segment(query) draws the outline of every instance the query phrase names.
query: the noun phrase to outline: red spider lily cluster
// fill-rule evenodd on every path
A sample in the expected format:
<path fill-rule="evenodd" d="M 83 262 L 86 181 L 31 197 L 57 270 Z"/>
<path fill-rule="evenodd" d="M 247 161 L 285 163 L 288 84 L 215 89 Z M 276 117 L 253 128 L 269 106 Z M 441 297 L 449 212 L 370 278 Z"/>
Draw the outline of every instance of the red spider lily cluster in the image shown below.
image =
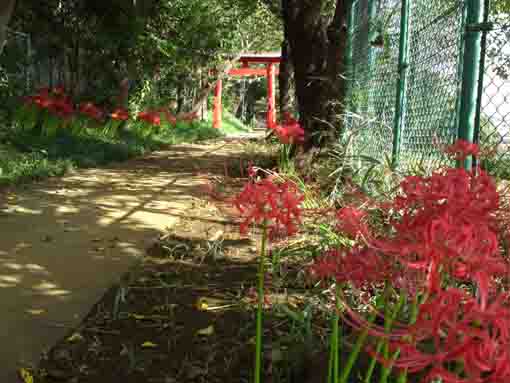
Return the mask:
<path fill-rule="evenodd" d="M 165 117 L 166 120 L 172 125 L 174 125 L 181 121 L 186 122 L 192 122 L 198 119 L 199 118 L 198 113 L 194 112 L 186 113 L 181 114 L 177 116 L 172 115 L 166 108 L 162 108 L 157 110 L 158 113 L 162 113 Z"/>
<path fill-rule="evenodd" d="M 110 117 L 114 120 L 121 121 L 125 121 L 129 119 L 129 112 L 124 108 L 116 108 L 110 115 Z"/>
<path fill-rule="evenodd" d="M 92 103 L 91 102 L 87 102 L 79 105 L 79 112 L 84 115 L 92 119 L 99 121 L 103 118 L 103 113 L 100 108 L 99 108 Z"/>
<path fill-rule="evenodd" d="M 274 238 L 294 235 L 298 229 L 298 225 L 301 221 L 301 210 L 300 205 L 303 201 L 303 197 L 299 192 L 295 184 L 288 182 L 278 184 L 268 179 L 264 179 L 256 183 L 247 183 L 241 193 L 234 199 L 234 204 L 244 218 L 240 226 L 241 233 L 245 234 L 251 224 L 263 224 L 267 226 L 270 238 Z"/>
<path fill-rule="evenodd" d="M 353 249 L 330 251 L 312 266 L 312 272 L 320 278 L 334 278 L 340 283 L 350 283 L 356 287 L 365 287 L 383 282 L 390 283 L 404 294 L 425 300 L 419 307 L 419 314 L 415 324 L 401 325 L 388 336 L 383 329 L 369 323 L 348 307 L 345 321 L 355 326 L 368 328 L 374 335 L 388 338 L 394 351 L 399 350 L 399 356 L 392 366 L 414 372 L 428 370 L 424 383 L 440 378 L 443 383 L 501 383 L 510 381 L 510 302 L 508 294 L 500 291 L 499 281 L 510 272 L 509 264 L 500 253 L 499 242 L 504 234 L 500 232 L 500 197 L 494 181 L 480 169 L 468 170 L 447 168 L 427 177 L 408 176 L 400 185 L 400 193 L 389 206 L 390 235 L 377 235 L 371 232 L 365 212 L 351 206 L 338 211 L 338 229 L 356 239 L 358 244 Z M 478 153 L 478 146 L 460 141 L 448 148 L 447 152 L 458 160 Z M 455 372 L 448 368 L 453 365 L 458 367 Z"/>
<path fill-rule="evenodd" d="M 36 95 L 25 97 L 24 101 L 26 105 L 34 105 L 41 110 L 45 110 L 58 117 L 66 119 L 70 117 L 74 114 L 74 108 L 70 98 L 65 93 L 63 88 L 57 87 L 52 90 L 48 88 L 41 89 Z"/>
<path fill-rule="evenodd" d="M 304 141 L 304 129 L 300 125 L 298 121 L 293 118 L 290 114 L 286 113 L 284 116 L 284 120 L 283 124 L 272 124 L 269 126 L 271 130 L 273 130 L 283 144 L 302 144 Z"/>
<path fill-rule="evenodd" d="M 138 119 L 146 122 L 152 125 L 159 126 L 161 125 L 161 120 L 160 113 L 156 111 L 143 111 L 138 114 Z"/>
<path fill-rule="evenodd" d="M 89 118 L 100 122 L 106 114 L 112 120 L 119 122 L 130 120 L 130 115 L 127 109 L 119 106 L 110 113 L 106 113 L 91 102 L 85 102 L 78 105 L 76 111 L 70 97 L 66 93 L 64 88 L 60 86 L 52 89 L 48 88 L 44 88 L 38 91 L 35 95 L 23 98 L 25 105 L 34 106 L 38 109 L 43 111 L 47 111 L 58 117 L 67 119 L 78 113 Z M 175 125 L 178 121 L 188 122 L 192 122 L 198 118 L 198 114 L 195 112 L 185 113 L 178 116 L 173 116 L 166 107 L 157 109 L 142 111 L 137 115 L 137 119 L 146 122 L 151 125 L 156 126 L 161 126 L 161 113 L 171 125 Z"/>
<path fill-rule="evenodd" d="M 463 160 L 470 155 L 477 156 L 480 152 L 479 148 L 477 144 L 471 143 L 465 140 L 459 140 L 453 145 L 452 145 L 446 149 L 446 152 L 454 158 L 458 160 Z"/>

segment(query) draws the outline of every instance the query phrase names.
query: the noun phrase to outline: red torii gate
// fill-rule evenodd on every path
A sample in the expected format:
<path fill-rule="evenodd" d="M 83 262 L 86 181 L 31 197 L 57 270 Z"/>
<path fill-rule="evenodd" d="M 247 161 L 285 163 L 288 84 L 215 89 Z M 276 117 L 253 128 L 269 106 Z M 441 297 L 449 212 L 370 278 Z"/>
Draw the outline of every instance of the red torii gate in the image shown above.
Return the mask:
<path fill-rule="evenodd" d="M 241 77 L 258 76 L 267 76 L 268 100 L 267 123 L 268 128 L 276 122 L 276 108 L 275 85 L 275 76 L 279 73 L 279 69 L 275 66 L 281 62 L 281 55 L 278 51 L 274 53 L 246 54 L 241 55 L 239 59 L 242 65 L 240 68 L 233 68 L 228 73 L 229 76 Z M 213 116 L 213 127 L 218 129 L 221 128 L 222 120 L 222 81 L 221 79 L 216 82 Z M 266 68 L 254 68 L 250 67 L 250 63 L 257 64 L 266 64 Z"/>

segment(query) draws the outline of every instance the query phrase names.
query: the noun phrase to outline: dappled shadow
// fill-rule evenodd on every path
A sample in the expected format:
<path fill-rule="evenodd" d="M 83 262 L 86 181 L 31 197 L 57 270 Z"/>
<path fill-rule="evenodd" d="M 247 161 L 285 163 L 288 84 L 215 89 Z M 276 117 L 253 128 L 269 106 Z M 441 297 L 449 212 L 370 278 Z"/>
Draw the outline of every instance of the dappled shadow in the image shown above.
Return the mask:
<path fill-rule="evenodd" d="M 204 231 L 222 221 L 220 211 L 206 201 L 203 186 L 212 174 L 221 174 L 222 161 L 230 156 L 236 156 L 240 147 L 218 143 L 214 145 L 180 145 L 170 150 L 120 164 L 114 164 L 102 169 L 86 169 L 60 179 L 51 179 L 19 190 L 5 191 L 0 197 L 0 228 L 2 235 L 0 246 L 0 299 L 6 309 L 0 320 L 0 340 L 4 347 L 0 348 L 0 364 L 8 367 L 0 369 L 0 381 L 13 381 L 13 371 L 19 362 L 33 362 L 44 348 L 52 344 L 80 319 L 112 283 L 138 259 L 153 239 L 168 227 L 183 227 L 195 219 L 200 220 Z"/>
<path fill-rule="evenodd" d="M 112 288 L 94 308 L 77 330 L 70 330 L 66 338 L 55 347 L 41 365 L 42 370 L 50 375 L 42 383 L 58 382 L 54 377 L 65 376 L 86 383 L 95 383 L 107 381 L 122 381 L 128 383 L 147 381 L 194 382 L 248 382 L 252 371 L 255 297 L 251 292 L 257 277 L 257 268 L 254 257 L 247 249 L 248 240 L 236 238 L 223 242 L 223 256 L 217 260 L 210 257 L 202 259 L 199 250 L 209 242 L 200 236 L 170 235 L 159 244 L 168 248 L 181 246 L 185 250 L 177 257 L 169 252 L 158 253 L 146 259 L 143 265 L 125 276 L 121 284 Z M 273 318 L 266 312 L 264 339 L 266 350 L 271 350 L 271 344 L 275 336 Z M 80 333 L 81 341 L 71 345 L 66 339 L 76 333 Z M 266 378 L 270 378 L 270 365 L 267 360 L 264 364 Z M 240 249 L 243 256 L 232 257 Z M 123 303 L 119 305 L 119 296 L 123 296 Z M 90 351 L 94 347 L 94 356 Z"/>

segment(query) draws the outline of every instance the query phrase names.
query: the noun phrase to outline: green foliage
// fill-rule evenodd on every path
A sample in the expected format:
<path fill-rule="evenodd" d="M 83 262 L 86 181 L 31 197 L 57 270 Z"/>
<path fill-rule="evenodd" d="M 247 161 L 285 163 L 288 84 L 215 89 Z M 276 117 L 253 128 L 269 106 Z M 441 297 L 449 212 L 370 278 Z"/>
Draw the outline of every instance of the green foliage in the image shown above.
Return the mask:
<path fill-rule="evenodd" d="M 156 91 L 166 96 L 168 101 L 176 96 L 180 88 L 200 88 L 200 78 L 229 55 L 246 49 L 257 50 L 273 50 L 279 47 L 282 35 L 280 22 L 261 1 L 205 0 L 155 0 L 139 1 L 107 0 L 100 2 L 67 1 L 64 7 L 58 0 L 51 0 L 40 3 L 24 0 L 20 0 L 11 24 L 12 29 L 26 35 L 31 45 L 32 79 L 35 86 L 56 85 L 62 83 L 72 95 L 91 100 L 101 105 L 114 105 L 119 92 L 119 81 L 127 76 L 137 88 L 148 80 L 158 84 Z M 4 67 L 8 62 L 19 63 L 19 55 L 14 55 L 15 44 L 7 44 L 12 53 L 4 56 L 1 63 Z M 17 68 L 9 68 L 9 73 L 15 73 Z"/>
<path fill-rule="evenodd" d="M 506 14 L 510 13 L 510 2 L 507 0 L 494 0 L 492 5 L 497 13 L 506 13 Z"/>
<path fill-rule="evenodd" d="M 251 132 L 253 130 L 248 126 L 246 125 L 227 110 L 224 110 L 222 116 L 222 126 L 221 131 L 226 134 L 234 135 L 239 134 Z M 207 117 L 207 122 L 212 124 L 212 112 L 210 112 Z"/>
<path fill-rule="evenodd" d="M 54 137 L 44 136 L 35 131 L 9 130 L 1 136 L 0 153 L 0 185 L 21 183 L 48 177 L 61 175 L 76 167 L 95 167 L 111 162 L 125 160 L 171 144 L 186 142 L 193 142 L 218 137 L 223 134 L 205 123 L 179 123 L 172 129 L 165 129 L 148 136 L 135 129 L 123 130 L 117 136 L 111 137 L 103 134 L 102 130 L 90 131 L 86 134 L 76 134 L 72 129 L 60 129 Z"/>

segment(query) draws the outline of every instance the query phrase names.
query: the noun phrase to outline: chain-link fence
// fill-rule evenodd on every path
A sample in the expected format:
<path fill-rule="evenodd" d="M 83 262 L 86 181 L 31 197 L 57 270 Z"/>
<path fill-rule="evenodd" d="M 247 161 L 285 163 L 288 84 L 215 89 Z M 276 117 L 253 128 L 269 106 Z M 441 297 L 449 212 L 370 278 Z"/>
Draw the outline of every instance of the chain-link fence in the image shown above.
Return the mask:
<path fill-rule="evenodd" d="M 370 2 L 360 1 L 354 3 L 351 17 L 352 23 L 350 33 L 352 35 L 350 47 L 351 52 L 349 77 L 352 81 L 352 86 L 349 90 L 349 125 L 350 129 L 349 134 L 352 139 L 352 144 L 351 148 L 353 153 L 361 153 L 366 156 L 384 155 L 391 155 L 392 145 L 392 129 L 395 112 L 396 81 L 398 76 L 399 21 L 398 6 L 395 1 L 383 0 L 377 5 L 375 1 Z M 363 156 L 357 158 L 363 161 Z"/>
<path fill-rule="evenodd" d="M 482 146 L 493 148 L 497 148 L 495 155 L 485 160 L 484 167 L 493 174 L 506 178 L 510 178 L 510 15 L 496 12 L 493 10 L 486 15 L 486 28 L 483 32 L 482 41 L 483 66 L 484 70 L 480 85 L 479 105 L 480 110 L 477 123 L 479 127 L 477 135 Z"/>
<path fill-rule="evenodd" d="M 349 140 L 351 158 L 358 158 L 357 166 L 362 166 L 364 160 L 370 163 L 386 161 L 403 169 L 419 164 L 421 168 L 432 168 L 448 160 L 441 152 L 444 145 L 451 144 L 459 137 L 495 144 L 500 148 L 499 156 L 484 164 L 501 174 L 506 157 L 510 155 L 506 150 L 510 143 L 510 16 L 499 9 L 492 9 L 482 0 L 359 0 L 353 2 L 348 29 L 350 33 L 347 56 L 349 90 L 346 105 L 345 135 Z M 477 75 L 481 70 L 478 83 L 468 80 Z"/>

